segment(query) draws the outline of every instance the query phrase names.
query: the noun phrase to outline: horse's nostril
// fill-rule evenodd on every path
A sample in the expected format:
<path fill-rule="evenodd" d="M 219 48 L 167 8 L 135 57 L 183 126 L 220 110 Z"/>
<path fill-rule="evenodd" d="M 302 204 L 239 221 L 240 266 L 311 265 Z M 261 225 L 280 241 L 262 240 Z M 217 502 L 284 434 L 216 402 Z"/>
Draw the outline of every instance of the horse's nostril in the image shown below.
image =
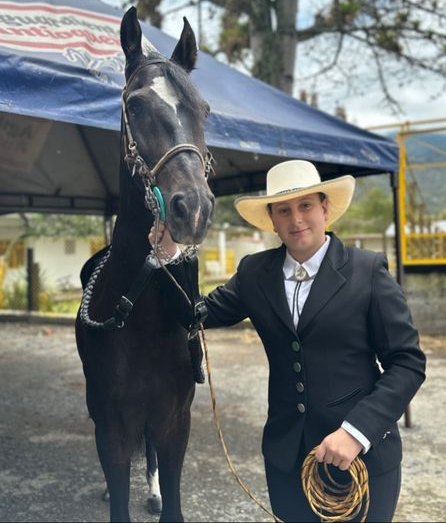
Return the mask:
<path fill-rule="evenodd" d="M 174 215 L 179 219 L 185 219 L 188 214 L 188 206 L 185 198 L 182 194 L 177 194 L 172 197 L 171 202 L 171 207 Z"/>

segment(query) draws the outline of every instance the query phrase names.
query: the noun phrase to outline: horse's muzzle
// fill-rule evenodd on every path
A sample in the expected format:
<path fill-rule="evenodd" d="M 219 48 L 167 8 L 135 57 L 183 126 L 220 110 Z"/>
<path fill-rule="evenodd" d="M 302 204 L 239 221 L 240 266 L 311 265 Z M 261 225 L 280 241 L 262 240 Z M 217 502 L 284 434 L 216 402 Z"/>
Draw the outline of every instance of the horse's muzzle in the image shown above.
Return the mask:
<path fill-rule="evenodd" d="M 211 225 L 214 211 L 215 199 L 211 192 L 205 190 L 197 192 L 193 191 L 181 192 L 177 192 L 172 195 L 168 204 L 167 220 L 172 237 L 176 242 L 184 244 L 200 244 L 204 239 Z"/>

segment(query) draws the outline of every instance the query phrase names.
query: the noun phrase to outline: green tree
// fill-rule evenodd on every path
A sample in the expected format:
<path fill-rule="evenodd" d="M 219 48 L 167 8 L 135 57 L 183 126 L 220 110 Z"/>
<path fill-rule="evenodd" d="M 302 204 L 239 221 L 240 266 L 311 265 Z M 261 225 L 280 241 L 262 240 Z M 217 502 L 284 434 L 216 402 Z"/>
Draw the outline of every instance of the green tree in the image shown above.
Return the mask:
<path fill-rule="evenodd" d="M 234 204 L 235 199 L 240 195 L 232 195 L 228 196 L 222 196 L 217 198 L 214 218 L 213 223 L 217 226 L 222 226 L 227 223 L 231 226 L 245 226 L 250 227 L 248 223 L 241 218 L 239 214 L 235 211 Z"/>
<path fill-rule="evenodd" d="M 335 231 L 341 235 L 349 235 L 361 233 L 379 233 L 383 234 L 389 225 L 393 220 L 393 205 L 391 191 L 386 192 L 381 187 L 373 187 L 364 192 L 360 198 L 355 198 L 345 215 L 335 224 Z"/>
<path fill-rule="evenodd" d="M 426 0 L 422 2 L 411 0 L 328 0 L 321 2 L 302 0 L 212 0 L 206 3 L 223 9 L 221 30 L 218 49 L 207 49 L 216 54 L 222 51 L 231 64 L 250 61 L 249 70 L 254 76 L 291 94 L 300 81 L 295 76 L 295 62 L 304 55 L 308 70 L 298 69 L 301 75 L 335 87 L 341 98 L 343 89 L 355 92 L 373 87 L 372 83 L 377 83 L 388 105 L 398 110 L 398 91 L 402 85 L 425 80 L 427 93 L 431 95 L 440 94 L 446 85 L 446 0 Z M 148 17 L 153 25 L 161 26 L 164 0 L 137 0 L 140 17 Z M 181 5 L 195 5 L 203 10 L 204 1 L 192 0 Z M 432 77 L 438 78 L 443 85 L 435 87 L 433 82 L 426 83 Z"/>
<path fill-rule="evenodd" d="M 61 215 L 53 214 L 49 215 L 37 214 L 31 215 L 22 215 L 25 225 L 25 236 L 30 237 L 47 237 L 58 238 L 62 237 L 83 238 L 90 236 L 98 236 L 100 237 L 104 235 L 104 222 L 102 217 L 97 216 L 75 215 Z"/>

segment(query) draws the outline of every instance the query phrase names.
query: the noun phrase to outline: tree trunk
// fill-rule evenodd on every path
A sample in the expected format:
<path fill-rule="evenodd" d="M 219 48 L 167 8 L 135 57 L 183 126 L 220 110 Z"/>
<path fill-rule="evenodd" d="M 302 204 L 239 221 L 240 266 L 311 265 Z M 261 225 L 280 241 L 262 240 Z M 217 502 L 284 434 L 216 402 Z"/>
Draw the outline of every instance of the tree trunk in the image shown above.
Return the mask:
<path fill-rule="evenodd" d="M 251 31 L 251 48 L 254 60 L 253 75 L 271 85 L 275 86 L 289 94 L 292 94 L 297 41 L 296 34 L 296 19 L 298 0 L 277 0 L 273 12 L 268 1 L 258 1 L 252 2 Z"/>
<path fill-rule="evenodd" d="M 277 53 L 273 50 L 274 42 L 274 36 L 270 10 L 268 0 L 259 0 L 255 2 L 251 2 L 250 31 L 250 45 L 253 56 L 253 65 L 252 72 L 253 76 L 273 85 L 276 85 L 276 81 L 277 64 L 273 59 Z"/>
<path fill-rule="evenodd" d="M 282 70 L 276 86 L 292 96 L 293 91 L 295 64 L 297 49 L 296 20 L 298 9 L 298 0 L 282 0 L 277 2 L 277 36 L 279 43 L 279 51 L 282 57 Z"/>

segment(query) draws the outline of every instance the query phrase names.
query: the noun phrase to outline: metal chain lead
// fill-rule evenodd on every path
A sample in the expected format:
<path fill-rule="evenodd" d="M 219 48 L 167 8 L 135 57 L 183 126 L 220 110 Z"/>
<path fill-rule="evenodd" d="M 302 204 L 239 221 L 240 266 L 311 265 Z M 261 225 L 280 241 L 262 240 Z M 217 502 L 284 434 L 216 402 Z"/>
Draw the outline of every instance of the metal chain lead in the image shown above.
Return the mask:
<path fill-rule="evenodd" d="M 168 264 L 175 265 L 182 263 L 183 261 L 188 262 L 195 256 L 198 249 L 197 245 L 188 245 L 182 250 L 180 255 L 177 258 L 173 259 L 158 242 L 159 232 L 159 226 L 161 222 L 160 217 L 160 206 L 158 200 L 154 195 L 149 182 L 144 179 L 145 191 L 145 207 L 154 215 L 155 237 L 155 242 L 152 250 L 149 256 L 153 255 L 161 266 Z"/>

